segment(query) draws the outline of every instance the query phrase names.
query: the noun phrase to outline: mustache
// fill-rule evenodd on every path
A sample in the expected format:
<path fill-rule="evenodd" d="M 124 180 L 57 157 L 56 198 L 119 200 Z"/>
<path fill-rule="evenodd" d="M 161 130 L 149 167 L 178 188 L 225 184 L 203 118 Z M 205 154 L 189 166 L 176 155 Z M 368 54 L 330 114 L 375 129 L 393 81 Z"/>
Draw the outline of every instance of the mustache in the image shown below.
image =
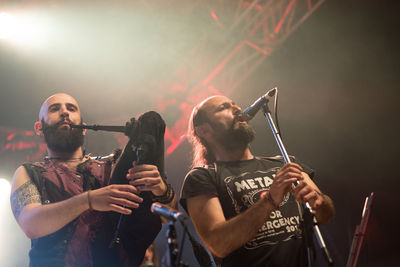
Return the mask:
<path fill-rule="evenodd" d="M 240 115 L 235 116 L 233 120 L 233 124 L 237 123 L 238 122 L 242 122 L 243 121 L 242 114 L 238 114 Z"/>
<path fill-rule="evenodd" d="M 239 124 L 237 124 L 241 121 L 239 117 L 237 116 L 235 116 L 232 121 L 231 124 L 231 126 L 230 126 L 232 130 L 236 128 L 237 127 L 239 127 Z"/>
<path fill-rule="evenodd" d="M 242 122 L 244 121 L 243 117 L 243 113 L 241 112 L 239 112 L 235 114 L 234 118 L 234 122 Z"/>
<path fill-rule="evenodd" d="M 73 124 L 72 123 L 69 119 L 63 119 L 65 120 L 61 120 L 56 124 L 60 125 L 66 122 L 69 124 Z"/>
<path fill-rule="evenodd" d="M 73 123 L 72 122 L 70 119 L 65 119 L 61 120 L 53 125 L 54 128 L 57 128 L 62 125 L 66 123 L 70 125 L 81 125 L 82 123 L 75 124 Z M 75 130 L 77 129 L 72 129 L 71 127 L 71 130 Z"/>

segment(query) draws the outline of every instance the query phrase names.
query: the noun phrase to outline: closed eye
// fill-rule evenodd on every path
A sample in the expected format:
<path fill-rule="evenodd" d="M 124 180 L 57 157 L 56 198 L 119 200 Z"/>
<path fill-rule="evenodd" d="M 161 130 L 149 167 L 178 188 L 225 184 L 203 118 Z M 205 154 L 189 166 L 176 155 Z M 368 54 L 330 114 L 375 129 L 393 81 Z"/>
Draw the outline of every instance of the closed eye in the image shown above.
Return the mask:
<path fill-rule="evenodd" d="M 55 112 L 59 110 L 60 108 L 60 104 L 55 104 L 51 105 L 48 109 L 49 112 Z"/>
<path fill-rule="evenodd" d="M 221 111 L 225 109 L 230 108 L 232 105 L 230 103 L 226 102 L 224 103 L 222 103 L 222 104 L 218 106 L 217 111 Z"/>
<path fill-rule="evenodd" d="M 76 112 L 78 110 L 77 106 L 76 106 L 72 104 L 67 104 L 67 108 L 69 111 Z"/>

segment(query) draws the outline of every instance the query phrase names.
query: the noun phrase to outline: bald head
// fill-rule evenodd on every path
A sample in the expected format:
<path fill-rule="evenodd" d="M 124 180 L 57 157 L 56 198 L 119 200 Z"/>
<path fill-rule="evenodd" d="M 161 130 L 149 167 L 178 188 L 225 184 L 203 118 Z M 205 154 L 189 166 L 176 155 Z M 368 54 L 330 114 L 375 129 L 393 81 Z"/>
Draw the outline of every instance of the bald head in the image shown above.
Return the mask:
<path fill-rule="evenodd" d="M 70 95 L 63 93 L 58 93 L 51 96 L 44 101 L 40 109 L 39 116 L 39 120 L 34 125 L 36 133 L 39 135 L 43 135 L 48 149 L 49 156 L 55 155 L 54 153 L 74 154 L 82 155 L 82 145 L 84 140 L 85 130 L 79 129 L 72 129 L 70 125 L 81 125 L 82 121 L 79 106 L 76 100 Z"/>
<path fill-rule="evenodd" d="M 212 108 L 219 100 L 226 101 L 230 101 L 230 99 L 225 96 L 217 95 L 213 95 L 215 96 L 211 96 L 205 99 L 197 105 L 197 106 L 199 110 L 206 110 Z"/>
<path fill-rule="evenodd" d="M 207 98 L 197 105 L 193 109 L 189 125 L 189 131 L 191 131 L 190 127 L 192 127 L 193 128 L 202 124 L 209 121 L 210 116 L 215 113 L 215 112 L 218 108 L 218 106 L 222 105 L 225 103 L 233 103 L 232 100 L 225 96 L 218 95 L 214 95 Z"/>
<path fill-rule="evenodd" d="M 67 94 L 63 93 L 57 93 L 47 98 L 43 103 L 40 109 L 39 116 L 39 121 L 44 120 L 42 119 L 46 120 L 48 114 L 51 110 L 52 109 L 56 108 L 60 108 L 64 105 L 67 109 L 69 108 L 67 107 L 76 109 L 80 117 L 80 109 L 78 104 L 76 100 L 71 96 Z"/>

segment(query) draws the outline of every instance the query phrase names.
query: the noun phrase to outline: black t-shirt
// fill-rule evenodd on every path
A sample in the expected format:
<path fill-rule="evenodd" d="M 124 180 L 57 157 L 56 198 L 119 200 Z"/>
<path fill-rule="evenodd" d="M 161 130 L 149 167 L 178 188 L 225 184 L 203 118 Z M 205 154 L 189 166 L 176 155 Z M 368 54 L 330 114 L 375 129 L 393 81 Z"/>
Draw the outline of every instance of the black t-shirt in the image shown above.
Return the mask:
<path fill-rule="evenodd" d="M 181 193 L 181 204 L 187 211 L 186 199 L 199 195 L 214 195 L 219 198 L 225 216 L 227 220 L 243 212 L 259 200 L 261 193 L 269 189 L 277 171 L 283 164 L 282 157 L 258 158 L 235 162 L 218 162 L 214 165 L 201 168 L 194 168 L 186 176 Z M 270 214 L 270 218 L 266 221 L 255 236 L 243 246 L 223 259 L 222 266 L 307 266 L 306 253 L 299 229 L 299 214 L 297 204 L 293 196 L 288 192 L 279 208 Z M 315 172 L 301 163 L 304 171 L 312 178 Z"/>

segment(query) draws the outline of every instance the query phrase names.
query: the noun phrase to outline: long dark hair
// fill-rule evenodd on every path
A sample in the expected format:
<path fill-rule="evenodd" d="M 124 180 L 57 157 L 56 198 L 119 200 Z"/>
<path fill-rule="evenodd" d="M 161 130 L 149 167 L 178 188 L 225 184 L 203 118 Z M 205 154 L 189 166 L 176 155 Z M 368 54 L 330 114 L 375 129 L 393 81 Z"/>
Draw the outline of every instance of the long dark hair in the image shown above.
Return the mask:
<path fill-rule="evenodd" d="M 210 147 L 205 140 L 197 135 L 195 128 L 205 123 L 209 122 L 208 118 L 203 107 L 203 102 L 204 103 L 213 97 L 210 97 L 194 107 L 191 115 L 189 120 L 187 137 L 192 146 L 193 152 L 192 150 L 193 155 L 191 167 L 207 165 L 214 163 L 216 159 Z"/>

